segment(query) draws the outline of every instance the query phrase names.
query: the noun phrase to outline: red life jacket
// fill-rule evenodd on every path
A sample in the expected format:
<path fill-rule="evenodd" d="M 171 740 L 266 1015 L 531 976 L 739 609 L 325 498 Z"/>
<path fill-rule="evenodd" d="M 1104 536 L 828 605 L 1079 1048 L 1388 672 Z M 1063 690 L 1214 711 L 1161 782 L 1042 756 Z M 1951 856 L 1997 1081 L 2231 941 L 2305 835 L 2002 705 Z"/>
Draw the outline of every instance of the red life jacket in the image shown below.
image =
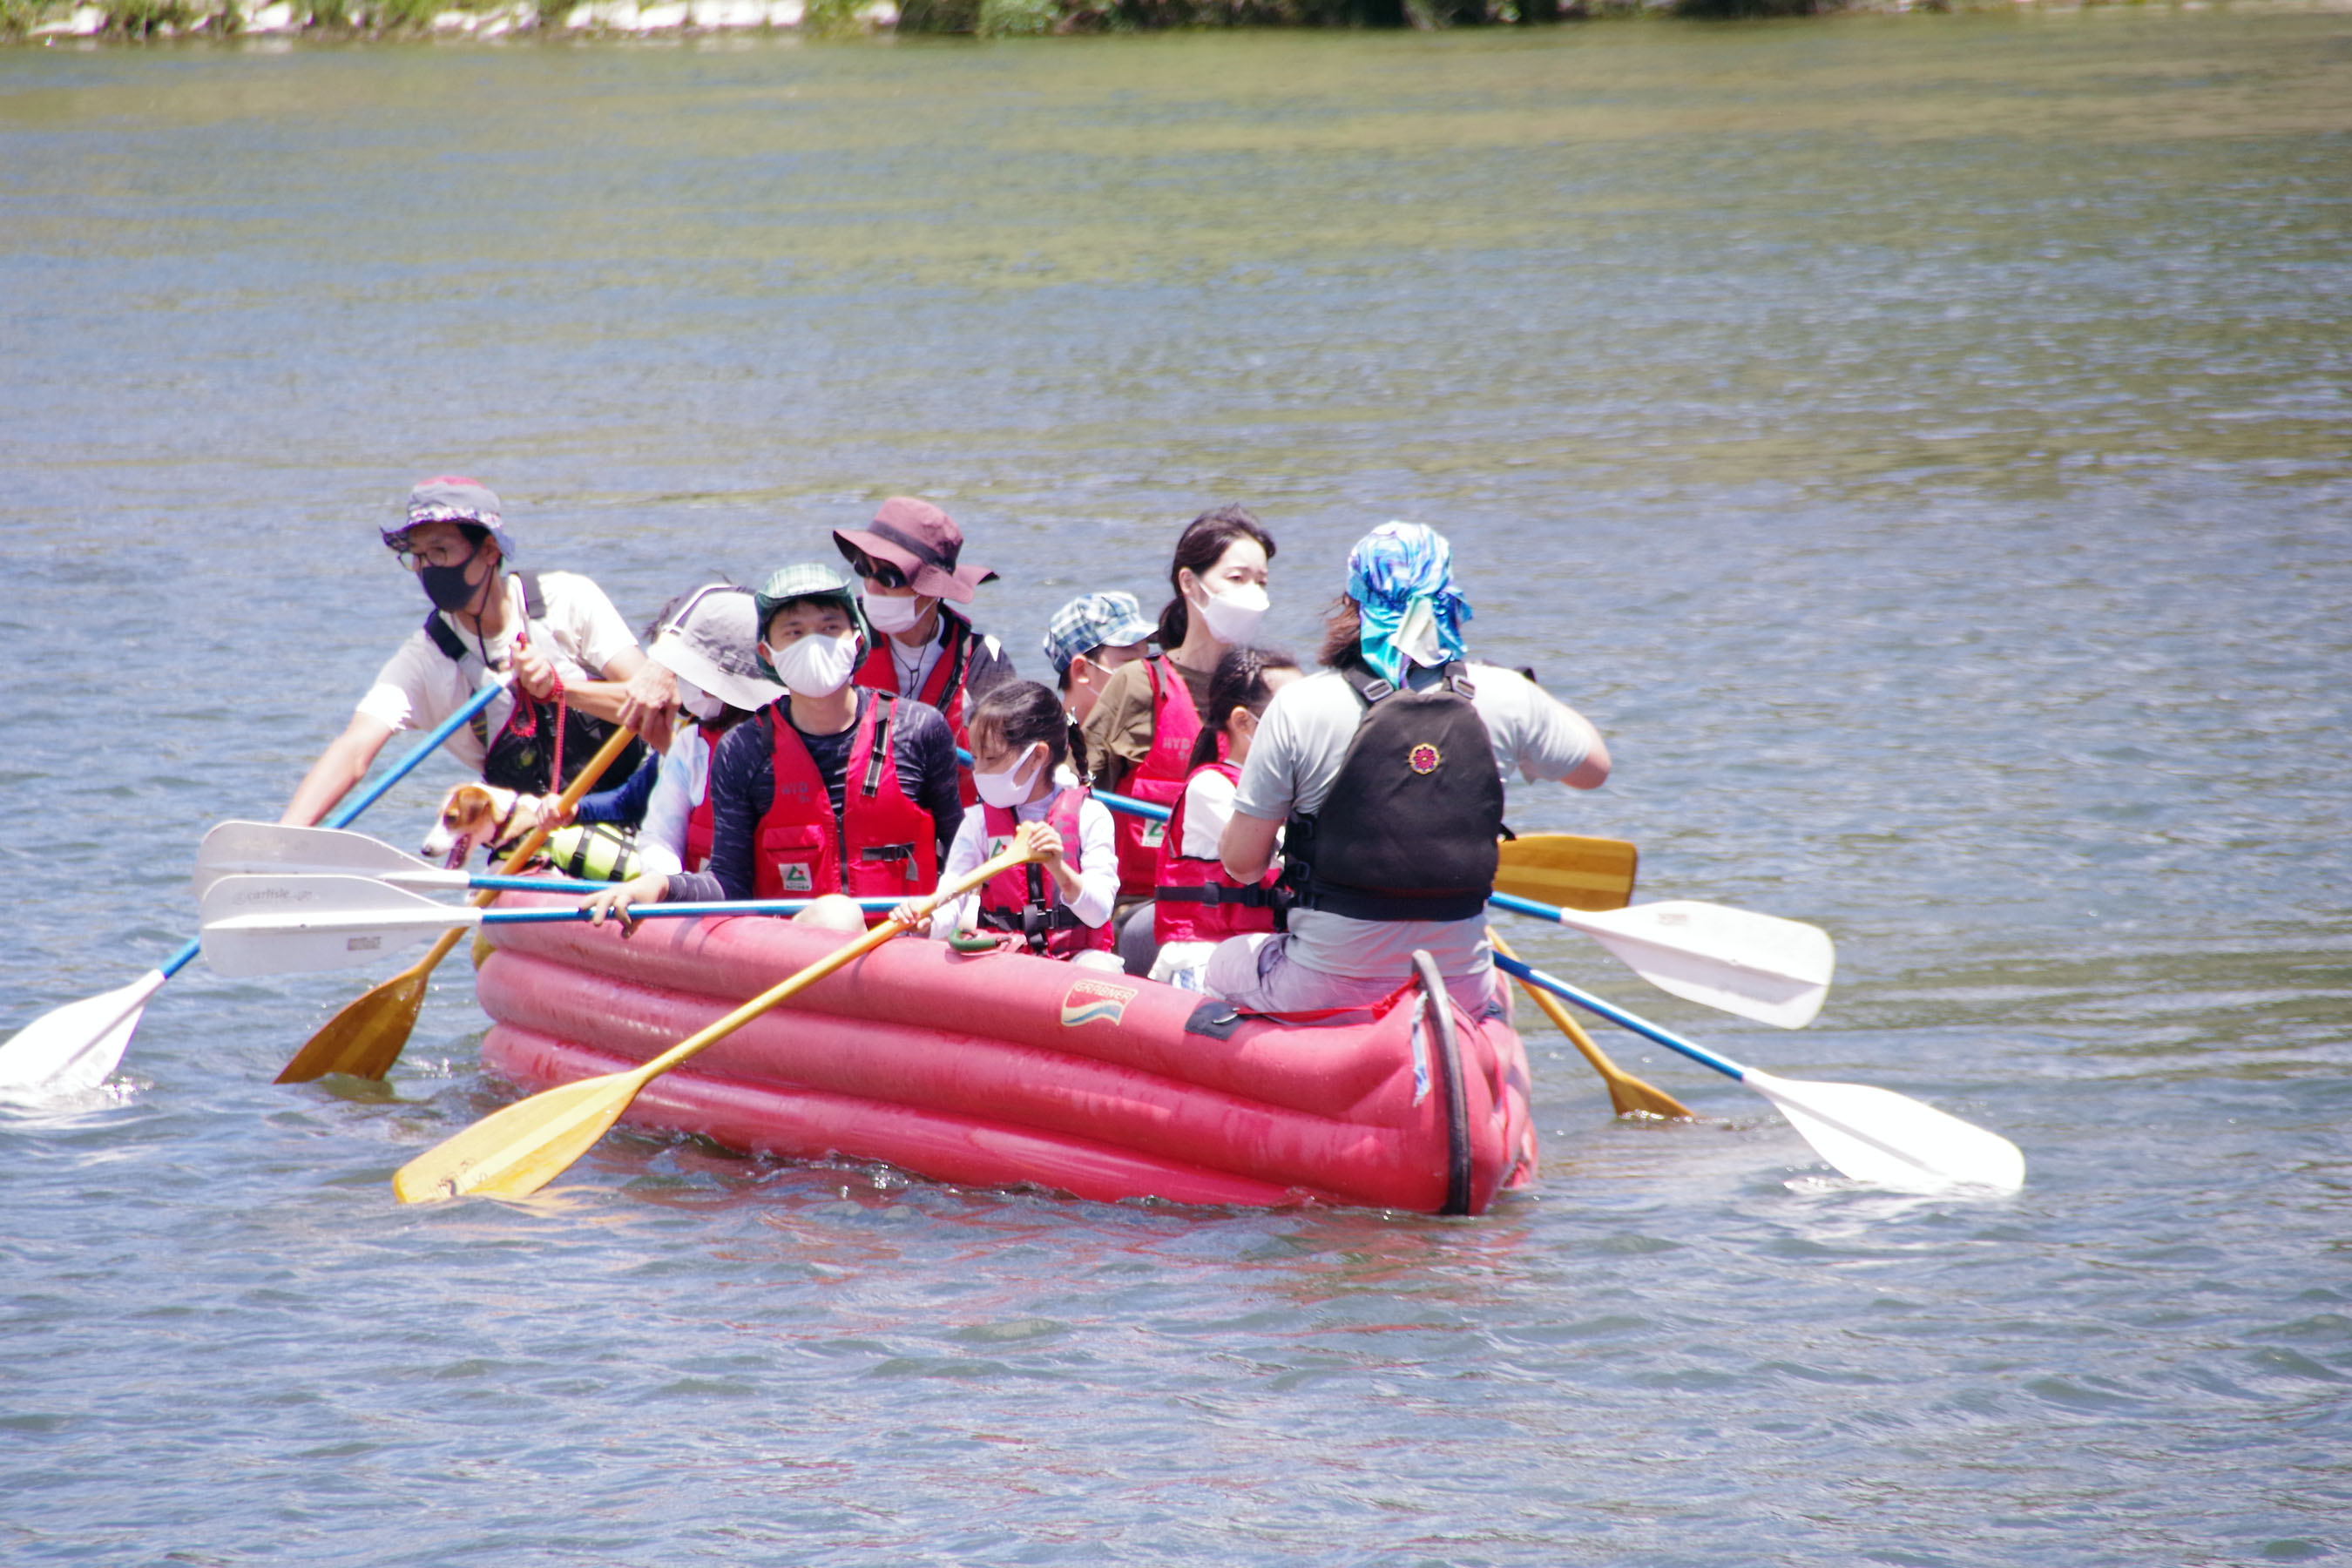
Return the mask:
<path fill-rule="evenodd" d="M 840 892 L 859 898 L 904 898 L 922 892 L 937 885 L 937 852 L 934 819 L 902 793 L 890 747 L 890 729 L 898 699 L 879 693 L 861 696 L 859 715 L 846 765 L 842 814 L 835 816 L 824 781 L 807 748 L 777 703 L 761 710 L 757 719 L 771 744 L 774 802 L 755 828 L 754 898 L 772 899 Z"/>
<path fill-rule="evenodd" d="M 710 774 L 715 759 L 717 738 L 697 724 L 697 741 L 703 746 L 705 776 L 701 796 L 691 807 L 688 820 L 681 860 L 684 869 L 691 873 L 707 870 L 713 848 L 715 816 Z"/>
<path fill-rule="evenodd" d="M 1159 851 L 1153 931 L 1158 942 L 1196 941 L 1215 942 L 1227 936 L 1276 930 L 1271 892 L 1280 875 L 1279 865 L 1271 866 L 1256 884 L 1242 884 L 1228 876 L 1217 858 L 1197 858 L 1181 854 L 1190 780 L 1213 772 L 1237 784 L 1240 768 L 1229 762 L 1210 762 L 1192 773 L 1179 798 Z"/>
<path fill-rule="evenodd" d="M 1181 796 L 1193 744 L 1202 724 L 1182 674 L 1160 655 L 1144 663 L 1153 697 L 1152 744 L 1140 764 L 1123 784 L 1123 792 L 1135 798 L 1172 808 Z M 1115 819 L 1122 900 L 1149 897 L 1156 882 L 1160 846 L 1169 825 L 1121 813 Z M 1222 761 L 1227 746 L 1220 736 L 1217 755 Z"/>
<path fill-rule="evenodd" d="M 1024 933 L 1031 952 L 1066 961 L 1082 952 L 1116 950 L 1116 921 L 1108 919 L 1098 927 L 1086 925 L 1060 899 L 1059 890 L 1042 866 L 1033 863 L 999 874 L 982 886 L 978 919 L 981 929 Z M 1052 798 L 1045 819 L 1062 838 L 1066 858 L 1073 869 L 1082 869 L 1081 807 L 1090 795 L 1084 786 L 1065 786 Z M 1018 818 L 1012 809 L 985 805 L 982 808 L 988 847 L 992 856 L 1017 832 Z"/>
<path fill-rule="evenodd" d="M 946 644 L 917 694 L 899 693 L 898 673 L 888 635 L 877 632 L 877 645 L 853 676 L 853 684 L 875 690 L 910 696 L 939 710 L 947 721 L 958 749 L 969 752 L 967 680 L 977 635 L 968 620 L 941 602 L 939 611 L 946 629 Z M 979 802 L 969 764 L 959 764 L 959 785 L 962 802 L 968 808 Z"/>

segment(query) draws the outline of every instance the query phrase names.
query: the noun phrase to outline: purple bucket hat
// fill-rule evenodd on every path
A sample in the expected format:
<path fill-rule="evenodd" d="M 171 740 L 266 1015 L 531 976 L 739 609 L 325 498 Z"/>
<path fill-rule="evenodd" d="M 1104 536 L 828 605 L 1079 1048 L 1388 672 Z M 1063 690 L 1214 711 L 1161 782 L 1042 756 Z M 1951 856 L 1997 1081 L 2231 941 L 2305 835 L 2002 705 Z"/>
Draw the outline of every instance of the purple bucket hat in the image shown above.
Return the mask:
<path fill-rule="evenodd" d="M 409 528 L 425 522 L 446 521 L 474 524 L 487 529 L 507 559 L 511 560 L 516 552 L 509 535 L 503 530 L 499 498 L 488 487 L 471 478 L 450 475 L 421 479 L 410 491 L 403 522 L 380 531 L 388 545 L 403 537 Z"/>

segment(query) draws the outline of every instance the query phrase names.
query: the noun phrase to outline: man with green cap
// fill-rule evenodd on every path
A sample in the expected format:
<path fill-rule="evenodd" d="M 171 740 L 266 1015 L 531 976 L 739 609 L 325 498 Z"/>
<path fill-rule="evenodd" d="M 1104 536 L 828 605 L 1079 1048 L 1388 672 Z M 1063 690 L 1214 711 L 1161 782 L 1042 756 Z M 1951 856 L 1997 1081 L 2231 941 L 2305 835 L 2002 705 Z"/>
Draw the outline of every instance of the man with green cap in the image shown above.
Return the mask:
<path fill-rule="evenodd" d="M 383 541 L 415 575 L 436 608 L 383 667 L 343 731 L 311 766 L 280 818 L 291 826 L 315 825 L 363 777 L 383 743 L 401 729 L 433 727 L 461 709 L 494 671 L 514 670 L 520 692 L 499 698 L 446 742 L 450 754 L 493 784 L 528 793 L 553 793 L 566 785 L 608 738 L 624 700 L 625 685 L 646 662 L 626 625 L 593 581 L 574 574 L 510 572 L 515 549 L 495 493 L 476 479 L 442 475 L 413 488 L 402 522 L 382 530 Z M 645 752 L 634 742 L 606 773 L 612 781 L 628 777 Z"/>
<path fill-rule="evenodd" d="M 708 871 L 638 878 L 588 900 L 597 921 L 613 912 L 628 921 L 632 903 L 688 900 L 819 898 L 823 903 L 799 919 L 846 930 L 865 929 L 853 898 L 904 898 L 930 889 L 962 818 L 954 741 L 943 717 L 927 703 L 851 685 L 852 676 L 874 643 L 849 576 L 835 566 L 804 563 L 779 569 L 755 595 L 761 672 L 782 683 L 790 695 L 727 731 L 711 761 L 712 849 Z"/>

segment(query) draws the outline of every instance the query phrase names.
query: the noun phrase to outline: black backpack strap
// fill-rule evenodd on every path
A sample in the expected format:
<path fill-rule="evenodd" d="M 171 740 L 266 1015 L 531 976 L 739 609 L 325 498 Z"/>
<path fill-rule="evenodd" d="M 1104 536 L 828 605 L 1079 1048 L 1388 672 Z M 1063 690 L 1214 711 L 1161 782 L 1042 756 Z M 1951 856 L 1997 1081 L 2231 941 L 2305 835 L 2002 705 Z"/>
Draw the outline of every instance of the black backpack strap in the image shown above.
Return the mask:
<path fill-rule="evenodd" d="M 523 588 L 525 616 L 529 620 L 544 620 L 546 606 L 541 588 L 540 576 L 536 572 L 517 571 L 513 574 Z"/>
<path fill-rule="evenodd" d="M 424 623 L 424 630 L 441 653 L 454 662 L 461 662 L 468 650 L 455 631 L 445 623 L 438 612 L 428 614 Z"/>
<path fill-rule="evenodd" d="M 977 635 L 968 622 L 944 610 L 942 614 L 950 624 L 950 664 L 949 678 L 941 692 L 943 702 L 962 689 Z"/>
<path fill-rule="evenodd" d="M 883 767 L 890 764 L 891 729 L 895 700 L 892 696 L 877 692 L 874 698 L 876 732 L 861 789 L 862 796 L 870 801 L 876 798 Z"/>
<path fill-rule="evenodd" d="M 1369 669 L 1351 663 L 1339 671 L 1343 678 L 1370 709 L 1396 693 L 1397 687 Z"/>

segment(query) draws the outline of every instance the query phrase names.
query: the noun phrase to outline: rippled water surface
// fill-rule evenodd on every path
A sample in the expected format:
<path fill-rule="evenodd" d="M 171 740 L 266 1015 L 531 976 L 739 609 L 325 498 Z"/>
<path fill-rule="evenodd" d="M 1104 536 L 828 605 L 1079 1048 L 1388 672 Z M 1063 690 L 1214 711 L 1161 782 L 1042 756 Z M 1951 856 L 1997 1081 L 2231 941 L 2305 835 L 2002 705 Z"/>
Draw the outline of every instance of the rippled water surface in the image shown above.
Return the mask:
<path fill-rule="evenodd" d="M 422 605 L 373 537 L 412 478 L 454 468 L 496 484 L 531 562 L 591 569 L 634 620 L 707 567 L 761 574 L 899 489 L 940 499 L 1003 575 L 980 609 L 1033 673 L 1045 615 L 1083 587 L 1153 585 L 1176 525 L 1208 503 L 1246 500 L 1279 534 L 1276 625 L 1302 644 L 1356 534 L 1391 514 L 1438 522 L 1456 540 L 1483 653 L 1528 665 L 1605 727 L 1621 765 L 1600 795 L 1519 790 L 1514 824 L 1636 838 L 1648 897 L 1695 896 L 1820 921 L 1840 942 L 1839 987 L 1813 1028 L 1779 1034 L 1657 996 L 1577 938 L 1525 931 L 1522 950 L 1746 1061 L 1918 1094 L 2017 1139 L 2032 1181 L 2013 1201 L 1895 1199 L 1836 1182 L 1758 1098 L 1620 1034 L 1603 1044 L 1705 1114 L 1699 1126 L 1622 1126 L 1578 1058 L 1538 1034 L 1541 1184 L 1477 1221 L 1087 1205 L 615 1138 L 537 1201 L 395 1208 L 389 1172 L 504 1096 L 475 1066 L 481 1016 L 453 964 L 388 1088 L 268 1084 L 356 978 L 229 983 L 195 966 L 159 996 L 108 1093 L 0 1115 L 0 1558 L 12 1563 L 1216 1563 L 2136 1564 L 2317 1560 L 2350 1552 L 2352 925 L 2343 836 L 2352 758 L 2352 17 L 2094 13 L 1724 27 L 1604 26 L 1525 35 L 1064 40 L 1030 47 L 730 45 L 0 51 L 0 792 L 10 823 L 0 1028 L 132 977 L 193 931 L 184 876 L 209 823 L 274 812 Z M 436 763 L 361 824 L 408 843 L 454 770 Z"/>

